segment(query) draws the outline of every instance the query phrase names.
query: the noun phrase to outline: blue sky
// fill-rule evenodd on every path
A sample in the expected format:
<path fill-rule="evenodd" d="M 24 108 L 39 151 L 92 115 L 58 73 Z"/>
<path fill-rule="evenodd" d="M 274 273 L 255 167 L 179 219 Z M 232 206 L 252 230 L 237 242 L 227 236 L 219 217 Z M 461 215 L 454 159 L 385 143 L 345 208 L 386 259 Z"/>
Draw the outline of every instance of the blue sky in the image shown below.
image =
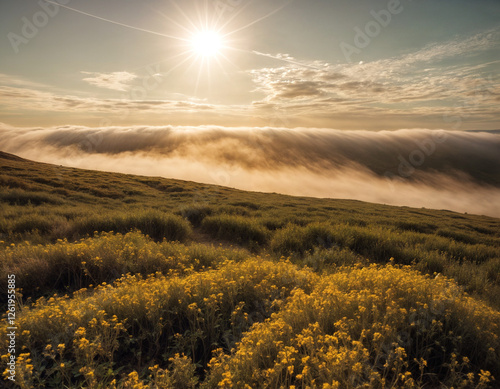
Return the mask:
<path fill-rule="evenodd" d="M 219 0 L 158 1 L 154 0 L 60 0 L 61 8 L 43 1 L 3 0 L 0 4 L 0 121 L 15 126 L 87 125 L 193 125 L 303 127 L 374 130 L 408 128 L 436 128 L 470 130 L 499 128 L 500 1 L 495 0 L 465 1 L 460 0 L 420 1 L 277 0 L 273 1 Z M 223 41 L 210 58 L 193 49 L 192 38 L 201 31 L 215 31 Z"/>

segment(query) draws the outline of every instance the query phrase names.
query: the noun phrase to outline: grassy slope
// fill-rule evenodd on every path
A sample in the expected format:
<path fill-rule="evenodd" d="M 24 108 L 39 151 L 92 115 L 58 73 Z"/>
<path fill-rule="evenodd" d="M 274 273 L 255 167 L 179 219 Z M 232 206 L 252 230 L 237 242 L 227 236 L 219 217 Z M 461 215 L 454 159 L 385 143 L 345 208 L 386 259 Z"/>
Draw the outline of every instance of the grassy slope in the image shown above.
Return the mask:
<path fill-rule="evenodd" d="M 497 243 L 500 236 L 500 220 L 486 216 L 466 215 L 452 212 L 389 206 L 349 200 L 306 198 L 264 193 L 248 192 L 217 186 L 177 180 L 84 170 L 34 162 L 18 158 L 5 153 L 0 153 L 0 177 L 3 224 L 26 215 L 58 216 L 71 220 L 83 215 L 126 210 L 131 213 L 147 209 L 183 214 L 190 217 L 199 208 L 208 207 L 216 214 L 227 214 L 258 218 L 270 228 L 281 227 L 284 221 L 302 225 L 315 221 L 328 221 L 333 223 L 363 226 L 373 226 L 426 233 L 436 233 L 472 243 L 479 242 Z M 8 232 L 9 228 L 2 224 L 3 237 Z M 19 232 L 24 232 L 23 228 L 18 228 Z"/>
<path fill-rule="evenodd" d="M 455 339 L 442 338 L 446 350 L 473 360 L 469 368 L 460 360 L 462 375 L 443 352 L 420 352 L 413 343 L 401 342 L 401 329 L 409 318 L 387 315 L 387 303 L 369 303 L 353 293 L 385 296 L 384 285 L 399 276 L 401 280 L 394 292 L 419 283 L 427 284 L 413 302 L 410 292 L 394 303 L 408 312 L 441 299 L 443 303 L 435 319 L 420 337 L 434 345 L 438 322 L 463 332 L 475 321 L 486 320 L 484 333 L 472 334 L 474 342 L 499 335 L 497 318 L 500 290 L 500 219 L 445 211 L 397 207 L 346 200 L 306 198 L 249 192 L 176 180 L 83 170 L 36 163 L 0 152 L 0 287 L 6 289 L 6 274 L 15 272 L 24 300 L 88 289 L 71 298 L 61 297 L 26 310 L 20 318 L 28 332 L 18 341 L 29 349 L 36 368 L 31 373 L 27 361 L 20 370 L 30 380 L 57 387 L 64 380 L 69 386 L 85 383 L 89 388 L 118 378 L 118 385 L 132 385 L 136 374 L 177 388 L 180 381 L 193 383 L 201 379 L 207 385 L 268 382 L 267 386 L 292 385 L 315 387 L 314 381 L 344 385 L 345 372 L 336 369 L 321 372 L 321 359 L 331 360 L 335 356 L 314 354 L 301 347 L 299 338 L 273 349 L 265 362 L 244 359 L 245 349 L 262 354 L 258 347 L 242 342 L 235 354 L 228 354 L 254 322 L 262 322 L 274 311 L 281 315 L 251 330 L 243 339 L 281 337 L 280 319 L 295 335 L 312 330 L 318 342 L 332 346 L 329 335 L 343 336 L 352 358 L 347 381 L 354 386 L 364 382 L 374 386 L 405 385 L 404 371 L 413 373 L 415 385 L 444 382 L 473 387 L 488 380 L 479 371 L 488 368 L 498 355 L 482 359 L 490 351 L 467 350 Z M 193 298 L 177 308 L 179 318 L 153 309 L 157 319 L 181 322 L 158 329 L 145 312 L 143 318 L 135 317 L 138 308 L 125 304 L 121 311 L 102 303 L 114 293 L 132 299 L 140 279 L 127 279 L 110 291 L 94 285 L 113 282 L 124 274 L 145 276 L 157 272 L 158 294 L 170 300 L 165 284 L 175 288 L 188 278 L 221 277 L 217 292 L 199 291 L 206 299 Z M 321 300 L 325 289 L 334 294 L 352 292 L 344 303 L 374 311 L 392 325 L 381 331 L 373 317 L 363 324 L 363 330 L 344 331 L 342 325 L 327 320 L 362 320 L 354 307 L 326 320 L 321 310 L 308 312 L 306 319 L 293 309 L 300 303 L 288 297 L 295 287 L 303 291 L 312 302 Z M 115 331 L 107 334 L 118 339 L 123 330 L 133 338 L 127 346 L 110 344 L 92 348 L 92 339 L 102 341 L 102 330 L 115 314 Z M 361 293 L 358 286 L 335 287 L 347 277 L 380 277 L 382 286 L 371 286 Z M 76 311 L 87 312 L 83 318 L 51 317 L 50 323 L 60 322 L 55 329 L 47 330 L 48 307 L 54 312 L 69 304 Z M 418 274 L 443 274 L 459 284 L 453 299 L 445 296 L 448 283 L 423 277 Z M 296 354 L 292 364 L 278 364 L 278 355 L 293 348 Z M 395 343 L 404 347 L 406 355 L 399 363 L 390 344 Z M 231 277 L 249 284 L 247 289 L 232 290 Z M 464 328 L 450 324 L 459 310 L 465 319 Z M 41 352 L 48 345 L 65 345 L 61 353 Z M 297 361 L 306 357 L 313 358 L 312 373 Z M 120 366 L 114 362 L 118 353 L 124 373 L 105 373 Z M 156 341 L 169 346 L 164 354 L 152 347 Z M 93 293 L 101 296 L 102 310 L 95 310 Z M 207 366 L 217 344 L 224 350 Z M 362 336 L 367 346 L 361 350 L 354 342 Z M 275 370 L 251 376 L 264 365 Z M 370 274 L 358 273 L 370 262 L 382 267 L 365 267 Z M 479 299 L 469 302 L 463 294 L 464 290 Z M 142 303 L 158 305 L 158 295 Z M 70 364 L 68 372 L 56 365 L 62 361 Z M 315 272 L 297 273 L 305 264 Z M 280 257 L 288 257 L 291 262 L 276 264 Z M 424 368 L 419 358 L 429 360 L 428 371 Z M 427 288 L 437 288 L 435 296 L 426 294 Z M 77 345 L 82 339 L 90 341 L 89 345 Z M 179 304 L 187 295 L 178 292 Z M 159 364 L 152 374 L 147 368 Z M 57 328 L 72 328 L 62 334 Z M 412 267 L 397 269 L 393 264 Z M 101 324 L 90 323 L 96 316 Z M 381 332 L 384 341 L 377 346 Z M 214 296 L 214 307 L 207 301 Z M 235 298 L 226 302 L 228 293 Z M 474 377 L 467 381 L 468 370 Z M 480 300 L 494 308 L 492 312 Z M 320 327 L 309 328 L 316 321 Z"/>

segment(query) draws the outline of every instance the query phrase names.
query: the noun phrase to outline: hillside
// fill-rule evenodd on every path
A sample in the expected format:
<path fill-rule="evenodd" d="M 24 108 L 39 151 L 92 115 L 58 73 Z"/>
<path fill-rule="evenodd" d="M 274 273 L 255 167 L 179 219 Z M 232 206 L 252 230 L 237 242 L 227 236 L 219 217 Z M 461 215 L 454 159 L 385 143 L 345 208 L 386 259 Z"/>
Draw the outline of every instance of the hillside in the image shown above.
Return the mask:
<path fill-rule="evenodd" d="M 17 294 L 16 382 L 23 387 L 153 388 L 230 387 L 343 387 L 495 387 L 500 374 L 500 219 L 448 211 L 399 207 L 348 200 L 308 198 L 245 191 L 178 180 L 77 169 L 34 162 L 0 152 L 0 283 L 2 291 L 8 290 L 7 275 L 15 274 Z M 6 327 L 0 328 L 2 360 L 7 359 Z M 7 309 L 6 292 L 0 299 Z"/>

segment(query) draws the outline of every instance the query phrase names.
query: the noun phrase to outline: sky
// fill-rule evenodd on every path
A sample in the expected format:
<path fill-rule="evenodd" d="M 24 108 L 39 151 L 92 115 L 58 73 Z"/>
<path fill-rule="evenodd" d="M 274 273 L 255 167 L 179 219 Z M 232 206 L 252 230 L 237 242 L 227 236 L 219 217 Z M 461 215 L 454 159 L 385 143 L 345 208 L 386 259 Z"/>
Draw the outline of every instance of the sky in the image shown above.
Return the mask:
<path fill-rule="evenodd" d="M 0 122 L 13 126 L 44 126 L 83 125 L 92 127 L 116 125 L 196 125 L 329 128 L 345 130 L 394 130 L 404 128 L 422 128 L 456 130 L 491 130 L 499 128 L 500 1 L 494 0 L 419 0 L 355 0 L 105 0 L 57 0 L 61 6 L 42 0 L 0 0 Z M 208 53 L 196 46 L 197 38 L 204 45 L 215 45 Z"/>
<path fill-rule="evenodd" d="M 65 166 L 183 179 L 250 190 L 307 196 L 354 199 L 388 204 L 445 209 L 500 217 L 500 1 L 496 0 L 43 0 L 0 0 L 0 150 L 30 159 Z"/>

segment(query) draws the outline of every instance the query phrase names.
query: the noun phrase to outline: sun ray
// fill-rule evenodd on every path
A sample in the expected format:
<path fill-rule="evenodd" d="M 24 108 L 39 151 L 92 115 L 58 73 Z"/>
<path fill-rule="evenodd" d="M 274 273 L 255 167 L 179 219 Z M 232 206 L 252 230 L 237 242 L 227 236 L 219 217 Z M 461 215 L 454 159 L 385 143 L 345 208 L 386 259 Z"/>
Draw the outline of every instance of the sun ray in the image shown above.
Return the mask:
<path fill-rule="evenodd" d="M 189 34 L 194 28 L 195 30 L 195 26 L 193 25 L 189 28 L 182 24 L 169 17 L 164 13 L 160 11 L 156 11 L 157 15 L 158 14 L 170 23 L 171 23 L 177 27 L 178 28 L 182 30 L 187 34 Z"/>
<path fill-rule="evenodd" d="M 242 13 L 246 10 L 245 9 L 251 5 L 251 2 L 246 2 L 246 3 L 240 6 L 239 9 L 230 16 L 225 23 L 221 24 L 220 23 L 223 13 L 219 13 L 219 16 L 215 23 L 220 26 L 220 30 L 224 30 L 228 25 Z"/>
<path fill-rule="evenodd" d="M 190 71 L 197 67 L 195 87 L 195 95 L 199 92 L 201 85 L 207 86 L 210 91 L 215 75 L 214 70 L 218 71 L 216 77 L 227 77 L 227 73 L 224 69 L 229 65 L 241 70 L 239 65 L 232 62 L 228 54 L 232 52 L 261 56 L 267 56 L 284 62 L 293 63 L 300 66 L 313 67 L 303 64 L 296 63 L 293 60 L 267 55 L 258 51 L 239 48 L 233 39 L 228 38 L 274 15 L 294 1 L 290 0 L 262 16 L 250 21 L 241 27 L 233 28 L 228 27 L 247 9 L 250 3 L 242 4 L 223 20 L 222 13 L 210 8 L 209 4 L 214 4 L 207 1 L 199 2 L 189 10 L 184 6 L 179 5 L 176 0 L 168 0 L 178 14 L 175 19 L 161 11 L 157 11 L 168 23 L 176 28 L 179 33 L 178 35 L 167 34 L 123 23 L 109 19 L 71 7 L 57 3 L 53 0 L 46 0 L 47 2 L 85 16 L 130 29 L 182 42 L 176 47 L 168 42 L 171 55 L 165 61 L 169 61 L 169 70 L 162 75 L 170 74 L 184 65 L 189 64 L 182 73 Z M 177 54 L 171 53 L 172 48 L 177 50 Z"/>
<path fill-rule="evenodd" d="M 226 33 L 221 32 L 241 13 L 242 13 L 248 4 L 243 5 L 240 10 L 229 18 L 226 23 L 220 25 L 220 16 L 215 22 L 210 20 L 210 11 L 209 13 L 207 2 L 204 2 L 203 10 L 196 6 L 198 26 L 174 0 L 170 0 L 170 2 L 185 20 L 189 27 L 187 27 L 160 12 L 165 19 L 191 36 L 176 36 L 134 26 L 109 19 L 71 7 L 57 3 L 51 0 L 46 0 L 47 3 L 53 4 L 82 15 L 127 28 L 159 36 L 184 42 L 191 45 L 191 50 L 187 50 L 181 55 L 192 54 L 194 50 L 198 55 L 189 55 L 189 59 L 196 57 L 201 60 L 201 66 L 205 66 L 207 62 L 207 57 L 214 57 L 222 54 L 221 49 L 229 49 L 235 51 L 243 52 L 261 56 L 266 55 L 254 50 L 243 50 L 228 46 L 225 42 L 225 38 L 250 27 L 272 16 L 290 4 L 293 0 L 277 8 L 265 15 L 248 23 L 242 27 L 230 31 Z M 283 58 L 274 58 L 277 60 L 293 63 L 293 62 Z M 307 66 L 302 63 L 301 66 Z"/>
<path fill-rule="evenodd" d="M 183 29 L 188 33 L 189 33 L 197 28 L 198 27 L 194 24 L 192 20 L 184 11 L 174 0 L 170 0 L 170 4 L 172 4 L 180 15 L 182 15 L 186 22 L 190 25 L 190 29 L 186 27 L 181 28 Z M 177 25 L 176 21 L 173 23 Z M 167 19 L 170 20 L 170 18 Z"/>
<path fill-rule="evenodd" d="M 290 4 L 291 3 L 286 3 L 265 15 L 249 23 L 244 26 L 231 31 L 226 34 L 224 37 L 229 36 L 246 29 L 270 17 L 280 11 L 284 8 Z"/>
<path fill-rule="evenodd" d="M 173 67 L 169 69 L 167 73 L 165 74 L 169 74 L 171 73 L 175 70 L 180 67 L 185 63 L 193 58 L 193 56 L 192 55 L 185 58 L 180 62 Z"/>
<path fill-rule="evenodd" d="M 198 69 L 198 72 L 195 87 L 195 95 L 196 93 L 197 95 L 202 73 L 205 66 L 204 65 L 205 59 L 202 59 L 202 61 Z"/>

